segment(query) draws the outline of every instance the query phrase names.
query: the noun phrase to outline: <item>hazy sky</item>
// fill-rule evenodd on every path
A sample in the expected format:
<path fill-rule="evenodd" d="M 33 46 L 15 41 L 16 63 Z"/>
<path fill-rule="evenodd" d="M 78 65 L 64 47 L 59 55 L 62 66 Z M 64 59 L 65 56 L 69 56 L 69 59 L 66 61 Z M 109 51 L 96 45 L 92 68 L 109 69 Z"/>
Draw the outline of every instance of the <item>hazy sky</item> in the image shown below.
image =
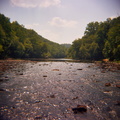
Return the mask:
<path fill-rule="evenodd" d="M 85 29 L 88 23 L 96 21 L 101 22 L 99 21 L 104 21 L 108 18 L 112 18 L 115 17 L 120 16 L 120 0 L 0 0 L 0 13 L 1 13 L 10 18 L 11 22 L 14 21 L 18 21 L 19 24 L 23 24 L 26 28 L 34 29 L 37 33 L 46 38 L 50 40 L 61 44 L 62 43 L 71 43 L 76 39 L 81 38 L 84 34 Z"/>

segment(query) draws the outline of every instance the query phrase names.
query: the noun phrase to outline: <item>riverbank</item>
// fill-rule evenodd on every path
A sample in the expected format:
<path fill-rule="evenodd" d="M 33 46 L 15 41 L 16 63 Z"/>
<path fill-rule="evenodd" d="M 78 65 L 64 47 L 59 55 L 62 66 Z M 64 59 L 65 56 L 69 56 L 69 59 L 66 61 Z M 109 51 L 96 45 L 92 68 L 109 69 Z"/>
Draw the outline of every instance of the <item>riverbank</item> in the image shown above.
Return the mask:
<path fill-rule="evenodd" d="M 106 62 L 98 61 L 100 62 L 96 61 L 95 62 L 94 61 L 95 65 L 100 67 L 101 69 L 113 72 L 120 70 L 120 63 L 118 62 L 114 62 L 108 61 L 110 62 Z"/>
<path fill-rule="evenodd" d="M 3 74 L 1 73 L 6 71 L 6 70 L 15 68 L 17 64 L 25 63 L 30 62 L 29 60 L 15 59 L 7 59 L 5 60 L 0 60 L 0 74 Z M 32 61 L 31 60 L 31 62 L 32 62 Z"/>

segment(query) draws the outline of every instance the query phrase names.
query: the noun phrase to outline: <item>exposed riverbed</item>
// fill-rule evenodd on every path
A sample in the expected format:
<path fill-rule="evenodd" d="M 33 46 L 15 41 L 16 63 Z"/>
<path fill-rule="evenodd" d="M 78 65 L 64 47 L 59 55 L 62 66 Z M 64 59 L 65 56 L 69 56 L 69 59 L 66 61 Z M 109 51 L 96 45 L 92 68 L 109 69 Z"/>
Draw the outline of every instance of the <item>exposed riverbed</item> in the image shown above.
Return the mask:
<path fill-rule="evenodd" d="M 118 70 L 114 71 L 114 72 L 106 70 L 105 69 L 103 73 L 103 69 L 93 63 L 86 63 L 58 61 L 51 61 L 47 62 L 43 61 L 14 61 L 9 62 L 7 61 L 0 61 L 1 63 L 0 65 L 4 65 L 4 67 L 0 69 L 0 120 L 33 120 L 37 119 L 44 120 L 120 120 L 120 87 L 119 89 L 120 81 L 120 71 Z M 83 105 L 87 107 L 87 111 L 83 113 L 79 112 L 75 114 L 72 109 L 77 107 L 79 105 Z"/>

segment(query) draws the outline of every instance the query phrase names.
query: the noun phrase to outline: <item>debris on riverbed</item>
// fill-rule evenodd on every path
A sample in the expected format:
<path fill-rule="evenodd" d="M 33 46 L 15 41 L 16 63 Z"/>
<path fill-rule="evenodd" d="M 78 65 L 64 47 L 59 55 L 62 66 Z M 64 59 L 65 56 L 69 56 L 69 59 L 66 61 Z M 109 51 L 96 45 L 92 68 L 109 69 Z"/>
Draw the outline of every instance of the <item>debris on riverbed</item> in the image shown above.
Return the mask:
<path fill-rule="evenodd" d="M 76 70 L 83 70 L 80 68 L 78 69 Z"/>
<path fill-rule="evenodd" d="M 43 100 L 36 100 L 35 103 L 39 103 L 45 101 Z"/>
<path fill-rule="evenodd" d="M 43 62 L 37 61 L 39 62 L 23 61 L 0 61 L 0 65 L 2 65 L 2 70 L 0 67 L 0 120 L 21 120 L 26 119 L 33 120 L 37 119 L 46 120 L 96 120 L 118 120 L 120 117 L 119 112 L 120 100 L 119 102 L 120 91 L 119 93 L 120 84 L 119 80 L 120 76 L 119 71 L 115 72 L 109 71 L 106 67 L 100 68 L 102 67 L 97 66 L 93 63 L 78 63 L 73 62 L 69 63 L 63 62 Z M 102 69 L 106 73 L 101 73 Z"/>
<path fill-rule="evenodd" d="M 84 105 L 77 105 L 77 107 L 76 108 L 72 108 L 72 109 L 74 113 L 74 114 L 87 112 L 87 107 Z"/>
<path fill-rule="evenodd" d="M 51 71 L 59 71 L 59 69 L 54 69 Z"/>
<path fill-rule="evenodd" d="M 116 87 L 120 88 L 120 84 L 117 84 Z"/>
<path fill-rule="evenodd" d="M 110 84 L 112 83 L 105 83 L 105 87 L 106 85 L 107 87 L 112 85 Z"/>
<path fill-rule="evenodd" d="M 0 87 L 0 92 L 7 91 L 5 90 L 1 88 Z"/>
<path fill-rule="evenodd" d="M 75 97 L 71 100 L 75 100 L 79 98 L 77 95 L 76 97 Z"/>
<path fill-rule="evenodd" d="M 116 104 L 114 105 L 119 105 L 120 107 L 120 101 L 116 101 Z"/>
<path fill-rule="evenodd" d="M 47 96 L 47 98 L 55 98 L 55 97 L 54 93 L 53 95 Z"/>
<path fill-rule="evenodd" d="M 35 119 L 35 120 L 39 119 L 38 120 L 42 119 L 42 116 L 38 115 L 40 116 L 36 116 Z"/>
<path fill-rule="evenodd" d="M 47 75 L 43 75 L 43 77 L 47 77 Z"/>

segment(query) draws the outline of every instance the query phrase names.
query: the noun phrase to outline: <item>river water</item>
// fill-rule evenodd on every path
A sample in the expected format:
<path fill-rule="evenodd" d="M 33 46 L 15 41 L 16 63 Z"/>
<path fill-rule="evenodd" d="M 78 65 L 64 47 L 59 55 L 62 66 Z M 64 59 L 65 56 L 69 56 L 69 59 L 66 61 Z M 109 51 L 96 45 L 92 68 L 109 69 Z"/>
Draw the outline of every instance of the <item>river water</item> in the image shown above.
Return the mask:
<path fill-rule="evenodd" d="M 120 84 L 120 76 L 119 71 L 114 72 L 108 71 L 104 71 L 93 63 L 84 63 L 69 61 L 70 62 L 65 61 L 61 61 L 57 60 L 58 61 L 34 61 L 12 62 L 8 64 L 9 67 L 10 68 L 0 72 L 0 120 L 37 120 L 35 119 L 44 120 L 120 120 L 120 88 L 116 87 L 116 84 Z M 83 113 L 78 113 L 76 114 L 71 110 L 79 105 L 83 105 L 87 107 L 87 111 Z M 109 83 L 109 86 L 104 84 Z"/>

